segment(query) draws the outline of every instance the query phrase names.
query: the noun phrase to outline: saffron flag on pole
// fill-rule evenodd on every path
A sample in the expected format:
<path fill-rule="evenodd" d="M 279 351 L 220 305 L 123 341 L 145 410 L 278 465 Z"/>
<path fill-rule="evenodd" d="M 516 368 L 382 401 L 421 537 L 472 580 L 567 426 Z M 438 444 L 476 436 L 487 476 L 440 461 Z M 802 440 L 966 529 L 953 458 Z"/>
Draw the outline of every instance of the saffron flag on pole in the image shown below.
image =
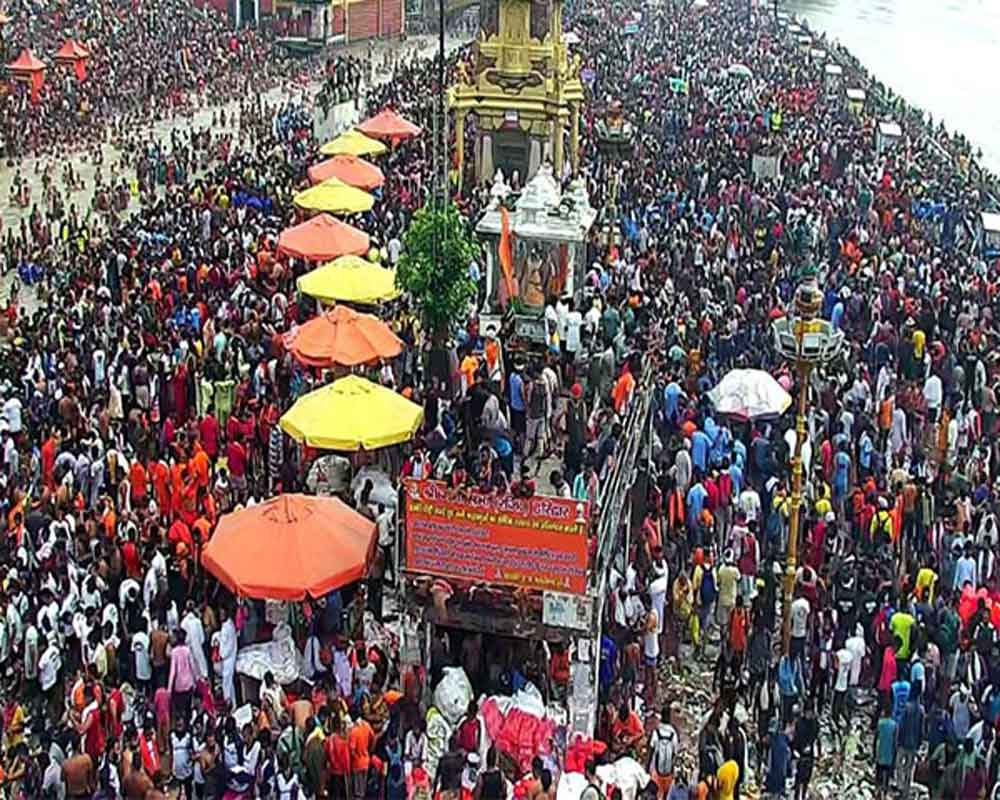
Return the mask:
<path fill-rule="evenodd" d="M 501 234 L 498 255 L 502 273 L 505 292 L 501 294 L 501 305 L 505 307 L 509 300 L 518 296 L 518 289 L 514 275 L 513 254 L 513 243 L 508 210 L 501 205 L 500 209 L 501 219 Z"/>

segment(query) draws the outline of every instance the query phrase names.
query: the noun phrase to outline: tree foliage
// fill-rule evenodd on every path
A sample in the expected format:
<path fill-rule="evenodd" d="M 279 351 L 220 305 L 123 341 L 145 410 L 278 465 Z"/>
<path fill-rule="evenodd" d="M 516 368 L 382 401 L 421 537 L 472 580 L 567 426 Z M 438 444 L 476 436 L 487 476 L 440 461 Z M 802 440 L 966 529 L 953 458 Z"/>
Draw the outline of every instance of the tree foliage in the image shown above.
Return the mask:
<path fill-rule="evenodd" d="M 416 212 L 403 238 L 403 248 L 397 268 L 396 279 L 397 285 L 409 294 L 427 329 L 439 344 L 444 343 L 453 324 L 463 318 L 477 292 L 477 288 L 469 273 L 469 266 L 479 254 L 479 243 L 455 205 L 451 203 L 444 207 L 428 204 Z"/>

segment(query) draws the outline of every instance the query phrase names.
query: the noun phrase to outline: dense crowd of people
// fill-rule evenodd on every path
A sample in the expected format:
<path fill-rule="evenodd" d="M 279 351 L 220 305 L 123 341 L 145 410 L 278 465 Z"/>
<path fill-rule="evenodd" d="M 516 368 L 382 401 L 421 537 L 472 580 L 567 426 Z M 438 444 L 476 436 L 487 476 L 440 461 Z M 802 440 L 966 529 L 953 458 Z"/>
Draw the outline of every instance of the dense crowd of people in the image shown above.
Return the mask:
<path fill-rule="evenodd" d="M 152 10 L 101 2 L 76 20 L 65 3 L 49 17 L 12 3 L 13 39 L 51 45 L 70 26 L 94 53 L 93 84 L 51 79 L 36 108 L 15 92 L 3 101 L 8 146 L 45 151 L 69 128 L 82 132 L 195 101 L 245 96 L 237 112 L 160 142 L 122 133 L 121 160 L 95 188 L 95 213 L 66 201 L 34 211 L 2 243 L 7 266 L 18 271 L 0 325 L 2 591 L 0 623 L 3 791 L 9 797 L 196 798 L 411 797 L 552 800 L 571 774 L 584 800 L 652 795 L 662 799 L 808 796 L 815 770 L 862 775 L 881 792 L 909 797 L 917 780 L 939 798 L 996 797 L 1000 684 L 998 555 L 994 267 L 974 250 L 967 231 L 984 201 L 962 155 L 943 162 L 910 117 L 902 144 L 877 151 L 874 106 L 857 116 L 825 85 L 823 66 L 789 43 L 769 15 L 747 16 L 744 2 L 647 9 L 636 33 L 610 8 L 571 20 L 594 78 L 585 112 L 581 168 L 594 208 L 604 208 L 615 185 L 620 216 L 613 241 L 593 231 L 584 293 L 546 303 L 547 352 L 517 358 L 471 314 L 455 322 L 455 373 L 440 382 L 425 368 L 420 324 L 404 300 L 381 309 L 408 349 L 371 376 L 425 406 L 425 424 L 401 460 L 400 475 L 523 497 L 545 492 L 588 501 L 599 514 L 602 486 L 617 466 L 628 411 L 637 394 L 652 390 L 655 439 L 624 570 L 613 574 L 600 653 L 598 728 L 586 743 L 550 732 L 526 758 L 495 737 L 491 706 L 474 702 L 451 724 L 429 698 L 450 667 L 461 666 L 476 693 L 563 698 L 570 690 L 569 652 L 535 642 L 433 635 L 423 645 L 404 619 L 396 647 L 380 625 L 394 505 L 366 483 L 347 495 L 378 526 L 381 551 L 369 580 L 314 601 L 281 608 L 231 596 L 201 566 L 200 553 L 223 513 L 307 485 L 308 460 L 277 426 L 281 414 L 320 379 L 285 352 L 282 335 L 316 311 L 294 288 L 306 265 L 277 252 L 277 235 L 299 219 L 290 199 L 318 157 L 308 99 L 269 105 L 257 97 L 270 68 L 262 40 L 162 0 Z M 731 367 L 761 367 L 809 398 L 802 533 L 787 654 L 778 634 L 791 501 L 792 420 L 740 421 L 717 415 L 706 394 Z M 394 265 L 412 215 L 427 199 L 435 164 L 429 135 L 394 148 L 378 162 L 388 179 L 373 210 L 351 218 Z M 431 131 L 437 75 L 435 60 L 408 55 L 393 62 L 387 82 L 367 85 L 371 63 L 327 64 L 329 101 L 359 98 L 371 113 L 387 105 Z M 816 280 L 823 316 L 845 335 L 847 348 L 803 385 L 773 349 L 770 323 L 788 312 L 800 282 Z M 237 655 L 283 626 L 292 629 L 304 680 L 285 685 L 270 671 L 252 683 L 236 672 Z M 622 163 L 600 151 L 596 120 L 617 99 L 633 127 L 636 150 Z M 458 202 L 471 222 L 491 198 L 469 167 Z M 607 765 L 629 758 L 644 778 L 628 791 L 608 781 Z M 779 180 L 754 177 L 752 154 L 783 154 Z M 690 711 L 691 686 L 712 696 L 704 717 Z M 698 662 L 712 663 L 712 686 L 698 686 Z"/>
<path fill-rule="evenodd" d="M 13 0 L 5 10 L 11 21 L 4 26 L 5 52 L 12 62 L 25 47 L 44 60 L 50 60 L 68 38 L 77 41 L 89 52 L 86 80 L 78 81 L 71 67 L 54 64 L 48 69 L 38 103 L 33 103 L 29 85 L 17 82 L 2 99 L 0 121 L 7 160 L 55 152 L 56 148 L 88 149 L 146 123 L 186 113 L 207 104 L 225 102 L 266 90 L 281 77 L 295 77 L 299 66 L 285 59 L 269 38 L 251 27 L 234 32 L 224 16 L 213 10 L 203 12 L 184 0 L 156 0 L 139 4 L 110 0 L 94 3 L 72 2 L 43 7 L 25 0 Z"/>

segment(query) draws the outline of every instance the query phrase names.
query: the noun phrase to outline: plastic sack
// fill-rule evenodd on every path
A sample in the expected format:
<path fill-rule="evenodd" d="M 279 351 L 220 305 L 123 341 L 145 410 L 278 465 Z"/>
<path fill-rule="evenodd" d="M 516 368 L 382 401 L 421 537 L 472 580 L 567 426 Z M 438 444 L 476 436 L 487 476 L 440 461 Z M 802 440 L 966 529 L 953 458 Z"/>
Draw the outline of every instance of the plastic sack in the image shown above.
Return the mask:
<path fill-rule="evenodd" d="M 466 712 L 473 697 L 473 689 L 462 667 L 444 668 L 444 676 L 434 691 L 434 705 L 452 726 L 458 723 Z"/>
<path fill-rule="evenodd" d="M 578 800 L 588 785 L 588 781 L 582 773 L 574 772 L 564 772 L 560 777 L 557 787 L 556 796 L 556 800 Z"/>
<path fill-rule="evenodd" d="M 629 757 L 623 757 L 612 764 L 603 766 L 597 768 L 597 776 L 606 783 L 617 787 L 621 792 L 623 800 L 636 800 L 640 792 L 650 782 L 650 775 L 636 760 Z"/>

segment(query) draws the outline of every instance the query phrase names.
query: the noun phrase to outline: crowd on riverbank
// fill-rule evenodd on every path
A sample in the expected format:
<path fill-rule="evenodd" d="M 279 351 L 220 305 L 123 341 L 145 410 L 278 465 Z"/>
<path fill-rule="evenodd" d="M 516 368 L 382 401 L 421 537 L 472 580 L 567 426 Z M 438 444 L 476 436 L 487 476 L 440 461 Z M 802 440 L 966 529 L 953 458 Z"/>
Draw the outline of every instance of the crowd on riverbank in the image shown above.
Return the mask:
<path fill-rule="evenodd" d="M 78 81 L 71 68 L 54 64 L 48 68 L 38 102 L 32 102 L 30 87 L 20 82 L 0 100 L 0 124 L 8 166 L 20 157 L 87 149 L 111 138 L 120 139 L 135 127 L 189 113 L 201 106 L 219 104 L 265 91 L 281 79 L 293 79 L 312 65 L 285 58 L 269 36 L 250 27 L 234 32 L 225 17 L 213 9 L 201 11 L 185 0 L 149 0 L 140 4 L 110 0 L 64 3 L 42 10 L 33 2 L 13 0 L 4 9 L 10 21 L 4 24 L 5 53 L 12 62 L 25 47 L 41 59 L 50 60 L 69 38 L 79 42 L 88 52 L 86 80 Z"/>
<path fill-rule="evenodd" d="M 299 451 L 275 422 L 318 378 L 284 352 L 282 335 L 313 313 L 294 288 L 306 265 L 278 252 L 277 236 L 297 219 L 290 197 L 318 158 L 307 107 L 250 101 L 209 131 L 129 145 L 119 180 L 130 185 L 117 214 L 38 211 L 6 237 L 6 264 L 41 290 L 33 311 L 16 291 L 0 319 L 3 565 L 0 642 L 4 790 L 12 797 L 162 797 L 170 784 L 195 797 L 554 798 L 562 783 L 573 798 L 803 796 L 834 771 L 856 789 L 909 794 L 915 776 L 936 797 L 980 800 L 998 784 L 994 727 L 1000 717 L 1000 659 L 991 604 L 999 603 L 997 510 L 995 267 L 975 254 L 965 230 L 979 209 L 974 187 L 928 152 L 913 129 L 895 150 L 876 153 L 872 116 L 852 116 L 841 95 L 826 95 L 822 70 L 762 16 L 746 26 L 744 2 L 720 2 L 705 10 L 648 9 L 636 34 L 610 9 L 573 21 L 594 80 L 584 122 L 582 172 L 594 207 L 604 208 L 615 176 L 621 220 L 613 247 L 594 235 L 586 307 L 551 298 L 552 349 L 594 354 L 569 370 L 561 357 L 516 360 L 494 339 L 479 347 L 475 315 L 455 323 L 464 344 L 452 381 L 434 382 L 423 369 L 421 329 L 404 302 L 382 311 L 408 350 L 370 376 L 424 405 L 425 421 L 399 472 L 521 498 L 542 491 L 594 502 L 622 447 L 622 425 L 644 365 L 652 364 L 656 445 L 624 572 L 613 577 L 600 659 L 600 702 L 595 740 L 568 742 L 544 709 L 532 729 L 537 755 L 498 735 L 494 702 L 445 719 L 433 690 L 447 668 L 460 665 L 477 693 L 517 696 L 537 716 L 537 699 L 563 696 L 570 686 L 569 654 L 508 640 L 417 635 L 404 625 L 398 652 L 377 632 L 386 551 L 368 584 L 285 610 L 234 598 L 201 569 L 197 555 L 223 513 L 306 483 Z M 715 414 L 706 392 L 735 366 L 763 368 L 811 399 L 804 463 L 803 564 L 796 577 L 790 654 L 775 658 L 780 578 L 789 525 L 791 420 L 740 422 Z M 351 218 L 395 264 L 407 224 L 432 184 L 431 142 L 426 133 L 379 160 L 387 179 L 374 210 Z M 796 285 L 813 277 L 822 295 L 821 313 L 845 334 L 848 348 L 803 388 L 772 348 L 769 323 L 789 311 Z M 291 628 L 310 684 L 235 683 L 236 655 L 283 623 Z M 390 81 L 365 91 L 369 112 L 388 104 L 429 132 L 437 66 L 421 58 L 398 65 Z M 599 152 L 594 125 L 604 105 L 619 99 L 635 130 L 635 155 L 618 165 Z M 393 513 L 363 485 L 349 500 L 388 533 Z M 785 155 L 780 181 L 754 179 L 749 156 L 765 150 Z M 459 200 L 472 219 L 490 195 L 469 173 Z M 133 87 L 141 105 L 177 88 L 165 83 Z M 712 686 L 697 684 L 700 661 L 711 664 Z M 153 49 L 179 30 L 148 30 Z M 690 698 L 700 692 L 711 700 L 694 714 Z M 400 671 L 396 658 L 431 668 Z M 448 584 L 431 589 L 446 605 Z"/>

